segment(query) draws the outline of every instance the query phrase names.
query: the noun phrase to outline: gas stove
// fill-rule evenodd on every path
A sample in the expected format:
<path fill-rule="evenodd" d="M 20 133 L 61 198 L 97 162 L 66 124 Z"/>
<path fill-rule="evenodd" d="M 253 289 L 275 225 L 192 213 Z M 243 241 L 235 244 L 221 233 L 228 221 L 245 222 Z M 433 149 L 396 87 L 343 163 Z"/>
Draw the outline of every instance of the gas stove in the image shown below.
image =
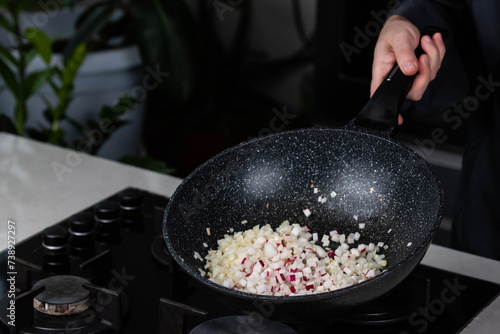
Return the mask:
<path fill-rule="evenodd" d="M 168 198 L 135 188 L 127 188 L 45 229 L 40 233 L 18 244 L 16 248 L 16 297 L 9 293 L 7 269 L 7 250 L 0 254 L 2 268 L 0 309 L 4 310 L 15 300 L 16 327 L 8 327 L 8 312 L 0 312 L 0 327 L 4 332 L 17 333 L 165 333 L 179 334 L 224 333 L 379 333 L 458 333 L 485 307 L 500 293 L 500 285 L 423 265 L 419 265 L 406 280 L 392 291 L 378 300 L 346 313 L 311 319 L 273 315 L 272 308 L 262 305 L 253 310 L 237 310 L 200 286 L 177 267 L 167 250 L 161 233 L 163 216 Z"/>

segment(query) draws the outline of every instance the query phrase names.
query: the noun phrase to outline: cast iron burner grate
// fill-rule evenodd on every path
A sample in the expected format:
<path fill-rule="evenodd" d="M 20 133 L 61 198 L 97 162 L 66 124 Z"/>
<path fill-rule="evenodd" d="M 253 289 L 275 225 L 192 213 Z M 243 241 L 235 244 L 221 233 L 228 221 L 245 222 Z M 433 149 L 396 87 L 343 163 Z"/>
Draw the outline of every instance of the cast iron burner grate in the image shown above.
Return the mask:
<path fill-rule="evenodd" d="M 80 313 L 88 309 L 90 305 L 90 291 L 83 288 L 83 284 L 91 284 L 88 280 L 76 276 L 64 275 L 59 276 L 55 276 L 44 279 L 36 283 L 33 287 L 34 290 L 42 285 L 45 289 L 33 299 L 33 305 L 36 311 L 49 315 L 60 316 L 70 315 Z"/>
<path fill-rule="evenodd" d="M 54 276 L 35 283 L 33 288 L 15 297 L 16 313 L 16 333 L 31 334 L 50 333 L 85 334 L 92 334 L 105 333 L 111 330 L 120 330 L 122 323 L 122 302 L 120 293 L 94 285 L 83 279 L 71 276 Z M 62 292 L 71 290 L 73 293 L 69 296 L 60 296 Z M 56 287 L 56 283 L 60 283 L 65 287 Z M 3 299 L 1 303 L 2 307 L 7 300 Z"/>

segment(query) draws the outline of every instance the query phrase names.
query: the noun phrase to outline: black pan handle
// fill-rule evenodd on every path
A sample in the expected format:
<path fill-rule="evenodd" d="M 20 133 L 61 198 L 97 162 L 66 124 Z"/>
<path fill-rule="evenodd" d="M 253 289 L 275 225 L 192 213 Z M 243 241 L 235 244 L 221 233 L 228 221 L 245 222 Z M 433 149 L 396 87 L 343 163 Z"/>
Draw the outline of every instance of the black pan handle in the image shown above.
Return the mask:
<path fill-rule="evenodd" d="M 392 131 L 397 125 L 398 115 L 416 76 L 405 76 L 396 63 L 390 72 L 361 111 L 352 121 L 355 125 L 379 131 L 386 132 L 390 135 Z M 437 32 L 442 33 L 444 40 L 447 36 L 447 32 L 443 29 L 435 27 L 426 27 L 421 34 L 422 36 L 427 35 L 432 36 Z M 415 52 L 418 59 L 424 52 L 419 45 Z"/>

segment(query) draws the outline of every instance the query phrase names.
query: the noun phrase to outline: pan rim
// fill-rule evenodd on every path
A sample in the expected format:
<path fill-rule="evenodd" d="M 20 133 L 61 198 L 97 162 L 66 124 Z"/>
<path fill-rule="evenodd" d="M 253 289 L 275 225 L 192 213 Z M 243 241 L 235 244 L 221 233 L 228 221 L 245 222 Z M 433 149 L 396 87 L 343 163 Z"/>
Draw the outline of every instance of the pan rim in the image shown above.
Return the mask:
<path fill-rule="evenodd" d="M 422 258 L 418 260 L 417 264 L 420 262 L 431 243 L 441 222 L 444 208 L 444 195 L 441 183 L 429 162 L 413 150 L 405 145 L 391 138 L 388 132 L 380 132 L 357 127 L 353 128 L 346 128 L 312 127 L 289 130 L 261 137 L 253 138 L 228 148 L 215 155 L 200 165 L 187 176 L 176 189 L 170 198 L 164 213 L 162 230 L 165 242 L 168 250 L 175 261 L 186 273 L 198 282 L 209 288 L 219 292 L 250 301 L 258 300 L 262 301 L 275 302 L 279 304 L 285 303 L 290 304 L 309 301 L 317 301 L 333 299 L 340 297 L 363 285 L 373 285 L 399 269 L 405 263 L 409 262 L 423 251 Z M 401 261 L 393 265 L 388 269 L 374 277 L 368 280 L 346 287 L 336 290 L 306 295 L 275 296 L 254 294 L 237 290 L 230 289 L 216 283 L 210 281 L 206 278 L 202 277 L 184 262 L 177 251 L 173 247 L 167 229 L 167 221 L 169 212 L 174 204 L 176 196 L 189 181 L 209 164 L 224 155 L 242 148 L 258 141 L 269 140 L 277 136 L 292 135 L 297 133 L 312 132 L 347 132 L 372 137 L 400 147 L 425 165 L 430 172 L 435 182 L 437 191 L 439 195 L 439 200 L 438 211 L 428 235 L 425 240 Z"/>

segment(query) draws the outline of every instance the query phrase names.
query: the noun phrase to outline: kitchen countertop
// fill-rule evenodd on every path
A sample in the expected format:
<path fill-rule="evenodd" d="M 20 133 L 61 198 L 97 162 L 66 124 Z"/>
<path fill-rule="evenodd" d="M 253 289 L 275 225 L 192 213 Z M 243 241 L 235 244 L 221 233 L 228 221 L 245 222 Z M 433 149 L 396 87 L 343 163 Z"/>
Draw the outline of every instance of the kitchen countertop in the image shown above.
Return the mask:
<path fill-rule="evenodd" d="M 0 132 L 0 213 L 1 217 L 0 230 L 0 250 L 7 248 L 7 220 L 16 222 L 17 243 L 53 224 L 127 187 L 137 187 L 160 195 L 171 196 L 182 180 L 174 177 L 153 172 L 78 152 L 69 150 Z M 427 265 L 485 280 L 500 284 L 500 262 L 457 251 L 432 244 L 421 262 Z M 461 333 L 496 334 L 500 326 L 500 298 L 497 298 L 474 319 Z"/>

